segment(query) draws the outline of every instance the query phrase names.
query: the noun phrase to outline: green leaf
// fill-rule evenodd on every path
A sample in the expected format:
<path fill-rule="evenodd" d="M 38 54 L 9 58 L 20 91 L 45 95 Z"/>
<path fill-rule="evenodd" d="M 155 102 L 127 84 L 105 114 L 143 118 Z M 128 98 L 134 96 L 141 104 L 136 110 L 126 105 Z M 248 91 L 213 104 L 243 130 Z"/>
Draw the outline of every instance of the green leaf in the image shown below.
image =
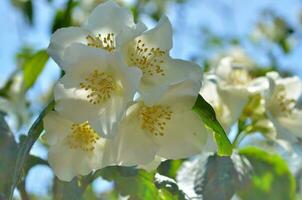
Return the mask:
<path fill-rule="evenodd" d="M 183 191 L 179 189 L 179 188 L 176 182 L 172 179 L 168 177 L 158 174 L 156 174 L 154 180 L 154 182 L 157 188 L 161 190 L 159 190 L 160 199 L 167 200 L 173 200 L 171 199 L 180 200 L 185 200 L 187 199 Z"/>
<path fill-rule="evenodd" d="M 113 167 L 109 167 L 105 168 L 100 171 L 100 175 L 105 179 L 110 181 L 114 181 L 115 187 L 118 192 L 123 196 L 129 195 L 129 199 L 131 200 L 150 199 L 154 200 L 159 199 L 159 194 L 157 189 L 153 181 L 153 173 L 147 173 L 146 171 L 133 168 L 129 167 L 119 167 L 115 166 Z"/>
<path fill-rule="evenodd" d="M 295 199 L 295 180 L 288 168 L 285 162 L 277 155 L 273 155 L 261 150 L 254 147 L 249 147 L 239 151 L 240 154 L 248 159 L 252 166 L 253 170 L 251 175 L 251 179 L 250 184 L 246 185 L 243 189 L 238 192 L 239 196 L 244 200 L 266 199 L 279 200 L 291 200 Z"/>
<path fill-rule="evenodd" d="M 77 2 L 73 0 L 68 0 L 68 2 L 66 4 L 66 8 L 62 10 L 58 10 L 55 16 L 52 26 L 52 32 L 54 32 L 58 29 L 64 27 L 71 26 L 72 24 L 72 13 L 73 9 L 77 4 Z"/>
<path fill-rule="evenodd" d="M 51 102 L 41 113 L 37 119 L 35 121 L 29 130 L 27 137 L 23 140 L 18 149 L 18 153 L 16 161 L 16 163 L 13 175 L 13 183 L 10 192 L 10 199 L 12 199 L 13 192 L 14 190 L 21 178 L 24 166 L 29 156 L 29 152 L 31 148 L 35 142 L 39 137 L 41 134 L 43 130 L 43 118 L 47 113 L 48 111 L 52 110 L 54 106 L 54 102 Z"/>
<path fill-rule="evenodd" d="M 12 179 L 11 175 L 13 172 L 13 166 L 15 165 L 15 161 L 17 156 L 17 145 L 11 132 L 7 124 L 4 119 L 4 113 L 0 112 L 0 165 L 0 200 L 2 195 L 3 199 L 7 199 L 9 195 L 10 191 L 10 187 L 12 183 Z"/>
<path fill-rule="evenodd" d="M 171 178 L 175 178 L 177 174 L 177 172 L 180 166 L 182 165 L 183 161 L 184 160 L 167 160 L 163 162 L 162 162 L 157 169 L 158 173 L 162 174 L 163 175 L 167 176 Z"/>
<path fill-rule="evenodd" d="M 33 20 L 34 12 L 32 0 L 11 0 L 12 5 L 13 5 L 18 9 L 21 11 L 24 16 L 31 26 L 32 24 L 33 26 Z"/>
<path fill-rule="evenodd" d="M 85 188 L 81 187 L 81 182 L 78 178 L 74 178 L 72 181 L 68 182 L 61 181 L 57 178 L 55 177 L 53 189 L 53 195 L 54 193 L 53 199 L 58 200 L 81 200 L 83 199 L 83 195 Z"/>
<path fill-rule="evenodd" d="M 42 51 L 39 51 L 35 54 L 29 59 L 24 63 L 23 68 L 24 87 L 25 91 L 29 89 L 35 82 L 44 68 L 46 63 L 48 59 L 48 55 L 46 51 L 44 50 L 40 50 Z"/>
<path fill-rule="evenodd" d="M 196 174 L 194 188 L 196 193 L 202 195 L 204 199 L 211 200 L 227 200 L 232 198 L 235 193 L 237 189 L 245 185 L 249 182 L 248 175 L 250 170 L 249 165 L 247 161 L 239 157 L 238 153 L 233 153 L 232 157 L 222 157 L 215 154 L 208 157 L 205 166 L 205 170 L 202 174 L 202 169 Z"/>
<path fill-rule="evenodd" d="M 204 98 L 200 95 L 198 95 L 198 97 L 193 108 L 194 111 L 198 113 L 204 123 L 208 129 L 212 131 L 214 134 L 218 149 L 218 154 L 221 155 L 231 155 L 232 153 L 232 145 L 227 136 L 224 130 L 218 121 L 214 110 L 209 103 L 206 102 Z"/>

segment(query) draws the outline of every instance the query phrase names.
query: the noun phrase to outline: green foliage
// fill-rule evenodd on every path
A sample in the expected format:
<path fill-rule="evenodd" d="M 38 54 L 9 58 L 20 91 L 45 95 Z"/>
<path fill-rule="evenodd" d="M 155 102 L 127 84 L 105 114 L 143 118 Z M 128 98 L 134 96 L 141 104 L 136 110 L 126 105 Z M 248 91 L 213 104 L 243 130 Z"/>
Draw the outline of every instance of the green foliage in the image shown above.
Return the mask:
<path fill-rule="evenodd" d="M 18 9 L 20 10 L 25 17 L 26 19 L 29 23 L 31 25 L 33 24 L 34 14 L 34 12 L 32 0 L 11 0 L 12 4 Z"/>
<path fill-rule="evenodd" d="M 253 169 L 251 175 L 251 179 L 250 184 L 246 185 L 238 194 L 244 200 L 266 199 L 269 200 L 291 200 L 295 199 L 295 181 L 286 164 L 278 155 L 272 155 L 262 150 L 253 147 L 240 150 L 239 154 L 247 158 L 251 164 Z"/>
<path fill-rule="evenodd" d="M 101 170 L 100 173 L 103 178 L 110 181 L 114 181 L 115 187 L 118 192 L 123 196 L 129 195 L 130 200 L 153 199 L 159 199 L 159 194 L 157 189 L 153 181 L 153 173 L 148 173 L 144 170 L 140 170 L 129 167 L 108 167 Z"/>
<path fill-rule="evenodd" d="M 52 26 L 52 32 L 54 32 L 58 29 L 64 27 L 71 26 L 72 24 L 72 13 L 73 9 L 77 4 L 76 2 L 72 0 L 68 0 L 68 3 L 67 1 L 65 9 L 62 9 L 58 10 L 55 16 Z"/>
<path fill-rule="evenodd" d="M 176 182 L 172 179 L 162 175 L 158 174 L 156 174 L 155 177 L 154 182 L 157 187 L 159 190 L 159 199 L 165 200 L 176 199 L 181 200 L 185 200 L 187 199 L 183 191 L 180 190 Z"/>
<path fill-rule="evenodd" d="M 17 155 L 17 145 L 11 132 L 7 124 L 4 119 L 4 113 L 0 112 L 0 155 L 1 153 L 0 160 L 0 200 L 1 198 L 5 199 L 9 196 L 10 188 L 12 184 L 12 180 L 11 175 L 13 172 L 13 166 L 15 166 L 15 162 Z"/>
<path fill-rule="evenodd" d="M 194 111 L 198 113 L 202 120 L 205 124 L 207 128 L 213 132 L 217 144 L 218 150 L 218 154 L 223 155 L 231 155 L 232 151 L 232 146 L 224 130 L 218 121 L 214 110 L 209 103 L 208 104 L 200 94 L 197 99 L 193 108 Z"/>
<path fill-rule="evenodd" d="M 48 55 L 46 51 L 45 50 L 41 50 L 36 53 L 30 58 L 25 61 L 23 67 L 22 66 L 24 82 L 24 87 L 25 91 L 29 89 L 35 82 L 44 68 L 46 63 L 48 59 Z"/>
<path fill-rule="evenodd" d="M 41 134 L 43 130 L 43 118 L 46 114 L 48 111 L 52 110 L 54 106 L 54 102 L 51 102 L 41 113 L 39 116 L 35 121 L 31 127 L 26 138 L 24 138 L 20 145 L 18 149 L 17 157 L 14 171 L 13 176 L 13 182 L 10 193 L 10 199 L 12 199 L 12 195 L 15 188 L 18 184 L 21 178 L 23 170 L 24 170 L 24 166 L 29 157 L 29 152 L 31 148 Z"/>
<path fill-rule="evenodd" d="M 202 194 L 203 198 L 209 200 L 222 200 L 231 199 L 235 193 L 237 189 L 241 187 L 247 182 L 246 175 L 240 173 L 247 171 L 248 167 L 246 163 L 238 156 L 234 153 L 232 157 L 220 157 L 216 155 L 212 155 L 208 157 L 205 172 L 202 174 L 197 174 L 196 179 L 195 186 L 195 190 L 197 194 Z"/>
<path fill-rule="evenodd" d="M 163 162 L 162 162 L 158 168 L 157 169 L 158 173 L 159 173 L 163 175 L 173 178 L 175 178 L 177 174 L 178 169 L 179 169 L 183 162 L 183 160 L 167 160 Z"/>
<path fill-rule="evenodd" d="M 71 200 L 69 199 L 76 200 L 82 200 L 83 198 L 82 194 L 83 196 L 84 189 L 85 188 L 81 187 L 80 182 L 78 179 L 79 178 L 75 178 L 70 182 L 66 182 L 58 180 L 60 179 L 55 178 L 54 182 L 53 191 L 53 199 L 58 200 Z"/>

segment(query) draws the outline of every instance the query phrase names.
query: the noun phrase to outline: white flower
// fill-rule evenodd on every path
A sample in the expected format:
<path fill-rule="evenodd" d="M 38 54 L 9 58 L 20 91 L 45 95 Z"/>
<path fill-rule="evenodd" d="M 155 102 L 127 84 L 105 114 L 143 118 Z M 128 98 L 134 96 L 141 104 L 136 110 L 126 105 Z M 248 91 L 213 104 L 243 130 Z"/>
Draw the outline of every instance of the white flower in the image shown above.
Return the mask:
<path fill-rule="evenodd" d="M 196 64 L 186 61 L 178 59 L 174 59 L 169 56 L 169 52 L 172 47 L 172 27 L 167 17 L 163 16 L 160 20 L 155 28 L 147 31 L 125 44 L 122 49 L 125 60 L 129 67 L 137 67 L 142 70 L 143 75 L 140 84 L 140 93 L 146 104 L 150 105 L 157 101 L 170 85 L 176 84 L 190 78 L 190 76 L 199 76 L 201 79 L 201 73 L 195 69 L 199 68 Z"/>
<path fill-rule="evenodd" d="M 107 137 L 113 131 L 116 124 L 120 119 L 124 113 L 128 103 L 132 101 L 138 86 L 141 75 L 140 69 L 126 67 L 121 60 L 121 56 L 117 53 L 110 53 L 101 49 L 91 48 L 81 44 L 73 44 L 66 49 L 63 60 L 63 64 L 66 74 L 60 80 L 55 89 L 55 96 L 56 104 L 55 109 L 65 117 L 77 123 L 88 121 L 92 128 L 102 135 Z"/>
<path fill-rule="evenodd" d="M 64 53 L 65 49 L 73 43 L 81 43 L 93 47 L 104 49 L 110 52 L 114 51 L 124 42 L 128 40 L 132 37 L 134 37 L 141 33 L 146 29 L 145 25 L 141 23 L 135 24 L 132 16 L 130 12 L 126 9 L 119 6 L 113 1 L 108 1 L 103 3 L 96 7 L 88 18 L 86 22 L 80 27 L 70 27 L 58 29 L 52 36 L 50 44 L 48 48 L 48 52 L 51 57 L 61 66 Z"/>
<path fill-rule="evenodd" d="M 43 137 L 47 142 L 50 145 L 48 155 L 48 159 L 49 163 L 57 177 L 65 181 L 71 181 L 73 177 L 80 175 L 86 175 L 93 171 L 106 166 L 103 162 L 103 157 L 106 140 L 98 135 L 90 126 L 88 122 L 79 123 L 75 123 L 62 117 L 59 113 L 52 111 L 45 116 L 44 121 L 44 125 L 45 133 Z"/>
<path fill-rule="evenodd" d="M 249 69 L 243 66 L 238 66 L 233 63 L 233 58 L 227 57 L 222 59 L 220 63 L 215 70 L 215 75 L 217 83 L 217 91 L 219 95 L 223 100 L 224 104 L 230 109 L 231 114 L 237 117 L 239 115 L 240 116 L 242 110 L 247 103 L 250 97 L 257 94 L 261 94 L 265 90 L 268 88 L 268 83 L 266 78 L 262 77 L 257 78 L 253 78 L 250 73 Z"/>
<path fill-rule="evenodd" d="M 215 70 L 215 74 L 217 77 L 218 82 L 219 86 L 219 89 L 225 91 L 232 91 L 236 93 L 241 93 L 242 97 L 259 92 L 263 91 L 263 90 L 267 89 L 268 85 L 267 86 L 267 81 L 264 77 L 256 78 L 256 79 L 250 74 L 250 70 L 249 68 L 242 65 L 236 65 L 231 57 L 226 57 L 222 59 L 220 63 Z"/>
<path fill-rule="evenodd" d="M 205 76 L 204 79 L 202 87 L 200 91 L 200 95 L 202 95 L 205 100 L 212 106 L 215 111 L 217 119 L 221 124 L 227 133 L 229 132 L 232 126 L 239 118 L 241 114 L 246 103 L 245 101 L 241 101 L 241 96 L 237 97 L 235 93 L 232 97 L 231 103 L 232 101 L 233 103 L 229 105 L 224 101 L 224 97 L 219 94 L 218 92 L 217 83 L 210 79 L 210 77 Z"/>
<path fill-rule="evenodd" d="M 201 152 L 208 137 L 208 134 L 199 116 L 192 109 L 197 97 L 198 92 L 201 85 L 191 81 L 187 81 L 171 87 L 170 87 L 156 104 L 149 106 L 142 101 L 138 101 L 128 108 L 125 118 L 121 122 L 117 134 L 109 148 L 108 160 L 119 165 L 124 165 L 128 166 L 137 165 L 144 165 L 153 161 L 156 155 L 165 159 L 176 159 L 185 158 Z"/>
<path fill-rule="evenodd" d="M 150 30 L 143 33 L 146 29 L 145 25 L 141 23 L 135 24 L 132 16 L 130 12 L 120 7 L 112 1 L 107 2 L 99 5 L 92 13 L 86 22 L 82 27 L 75 27 L 63 28 L 56 31 L 51 38 L 51 42 L 48 48 L 48 52 L 53 59 L 65 70 L 64 65 L 62 61 L 65 49 L 73 43 L 81 43 L 88 46 L 106 50 L 112 52 L 121 51 L 126 62 L 129 67 L 137 67 L 142 71 L 143 75 L 140 84 L 139 91 L 146 104 L 150 105 L 158 99 L 170 85 L 176 84 L 188 78 L 193 74 L 196 75 L 196 65 L 190 62 L 177 59 L 173 59 L 169 56 L 169 52 L 172 47 L 172 27 L 167 17 L 162 17 L 157 26 Z"/>
<path fill-rule="evenodd" d="M 289 140 L 295 140 L 294 135 L 302 138 L 302 111 L 296 108 L 296 105 L 302 91 L 302 84 L 300 79 L 296 76 L 287 78 L 283 78 L 279 76 L 279 74 L 275 72 L 267 73 L 267 75 L 269 82 L 269 89 L 265 96 L 266 108 L 267 114 L 270 119 L 274 124 L 276 128 L 278 133 L 282 133 L 280 136 Z"/>

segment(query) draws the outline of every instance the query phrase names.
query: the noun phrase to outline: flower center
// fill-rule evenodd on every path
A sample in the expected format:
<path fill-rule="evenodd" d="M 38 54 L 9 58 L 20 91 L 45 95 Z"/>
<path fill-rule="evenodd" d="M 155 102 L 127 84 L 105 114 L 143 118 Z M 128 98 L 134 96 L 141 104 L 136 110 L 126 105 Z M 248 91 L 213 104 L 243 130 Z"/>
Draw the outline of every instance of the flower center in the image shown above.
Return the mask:
<path fill-rule="evenodd" d="M 112 94 L 116 89 L 116 83 L 113 77 L 110 75 L 103 72 L 97 71 L 99 70 L 94 70 L 89 76 L 84 79 L 84 80 L 85 81 L 80 83 L 80 87 L 86 90 L 87 91 L 89 91 L 89 95 L 87 95 L 87 98 L 91 104 L 99 104 L 104 101 L 110 98 Z"/>
<path fill-rule="evenodd" d="M 85 122 L 81 124 L 73 124 L 71 128 L 71 135 L 70 133 L 67 137 L 67 142 L 70 148 L 73 149 L 79 149 L 85 151 L 93 151 L 94 149 L 94 145 L 97 141 L 99 138 L 99 137 L 95 131 L 91 128 L 88 122 Z"/>
<path fill-rule="evenodd" d="M 107 35 L 103 36 L 101 34 L 97 34 L 95 37 L 90 35 L 89 34 L 86 38 L 87 42 L 87 45 L 93 47 L 97 48 L 101 48 L 109 52 L 113 52 L 115 49 L 115 42 L 114 37 L 115 37 L 113 33 L 108 33 Z"/>
<path fill-rule="evenodd" d="M 159 48 L 149 48 L 141 41 L 143 40 L 139 40 L 137 41 L 136 42 L 135 47 L 129 51 L 130 63 L 129 65 L 133 65 L 139 67 L 142 71 L 144 77 L 147 77 L 152 76 L 157 74 L 158 75 L 164 76 L 166 74 L 165 73 L 161 66 L 163 62 L 163 58 L 165 55 L 167 53 Z"/>
<path fill-rule="evenodd" d="M 164 135 L 164 132 L 167 121 L 171 120 L 171 116 L 173 112 L 171 110 L 169 106 L 160 106 L 158 105 L 149 107 L 143 105 L 141 108 L 139 113 L 141 121 L 141 128 L 146 130 L 155 135 Z"/>
<path fill-rule="evenodd" d="M 284 86 L 282 86 L 278 88 L 277 87 L 272 98 L 273 104 L 272 102 L 271 107 L 273 107 L 273 112 L 278 115 L 282 114 L 281 113 L 287 116 L 291 114 L 292 114 L 293 111 L 297 102 L 295 99 L 291 99 L 287 97 L 286 92 Z"/>
<path fill-rule="evenodd" d="M 233 69 L 230 73 L 228 78 L 231 84 L 238 85 L 244 85 L 248 83 L 252 80 L 252 78 L 247 70 L 243 69 Z"/>

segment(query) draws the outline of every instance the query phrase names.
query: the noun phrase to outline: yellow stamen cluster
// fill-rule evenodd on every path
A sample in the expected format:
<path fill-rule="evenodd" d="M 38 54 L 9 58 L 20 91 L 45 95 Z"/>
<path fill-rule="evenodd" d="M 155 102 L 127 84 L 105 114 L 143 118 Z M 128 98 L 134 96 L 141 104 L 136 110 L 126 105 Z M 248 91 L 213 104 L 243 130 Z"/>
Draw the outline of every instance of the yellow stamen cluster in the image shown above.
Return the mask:
<path fill-rule="evenodd" d="M 275 92 L 274 97 L 273 95 L 273 100 L 275 103 L 276 110 L 278 110 L 278 112 L 280 112 L 285 115 L 289 115 L 292 114 L 293 111 L 297 102 L 295 99 L 291 99 L 287 97 L 286 92 L 284 86 L 280 86 Z M 277 113 L 279 114 L 281 113 Z"/>
<path fill-rule="evenodd" d="M 102 35 L 100 34 L 98 34 L 94 37 L 90 35 L 89 34 L 86 38 L 87 42 L 87 45 L 93 47 L 97 48 L 101 48 L 109 52 L 113 52 L 114 51 L 116 47 L 115 46 L 115 38 L 113 33 L 108 33 L 108 34 L 102 37 Z"/>
<path fill-rule="evenodd" d="M 248 70 L 244 69 L 233 69 L 230 73 L 228 78 L 231 84 L 238 85 L 244 85 L 248 83 L 252 80 L 252 78 L 249 73 Z"/>
<path fill-rule="evenodd" d="M 99 70 L 95 70 L 84 80 L 85 81 L 80 83 L 80 87 L 86 90 L 87 91 L 89 91 L 89 95 L 87 95 L 87 97 L 90 103 L 95 104 L 99 104 L 104 101 L 110 98 L 112 94 L 116 89 L 116 83 L 112 75 L 106 74 L 108 73 L 97 71 Z"/>
<path fill-rule="evenodd" d="M 172 112 L 169 106 L 163 106 L 157 105 L 148 107 L 143 105 L 140 109 L 139 115 L 140 115 L 141 124 L 141 128 L 146 130 L 155 135 L 164 135 L 164 132 L 167 121 L 171 120 Z"/>
<path fill-rule="evenodd" d="M 143 40 L 138 40 L 135 45 L 134 49 L 130 50 L 130 65 L 136 66 L 140 68 L 142 71 L 144 76 L 152 76 L 156 74 L 159 75 L 163 76 L 166 74 L 165 73 L 161 66 L 163 62 L 163 59 L 166 53 L 166 52 L 162 50 L 159 48 L 149 48 L 141 41 Z"/>
<path fill-rule="evenodd" d="M 81 124 L 73 124 L 71 128 L 71 133 L 67 136 L 67 140 L 68 146 L 72 149 L 79 149 L 83 151 L 93 151 L 95 147 L 94 146 L 97 141 L 99 138 L 99 137 L 95 131 L 91 128 L 88 122 L 85 122 Z"/>

